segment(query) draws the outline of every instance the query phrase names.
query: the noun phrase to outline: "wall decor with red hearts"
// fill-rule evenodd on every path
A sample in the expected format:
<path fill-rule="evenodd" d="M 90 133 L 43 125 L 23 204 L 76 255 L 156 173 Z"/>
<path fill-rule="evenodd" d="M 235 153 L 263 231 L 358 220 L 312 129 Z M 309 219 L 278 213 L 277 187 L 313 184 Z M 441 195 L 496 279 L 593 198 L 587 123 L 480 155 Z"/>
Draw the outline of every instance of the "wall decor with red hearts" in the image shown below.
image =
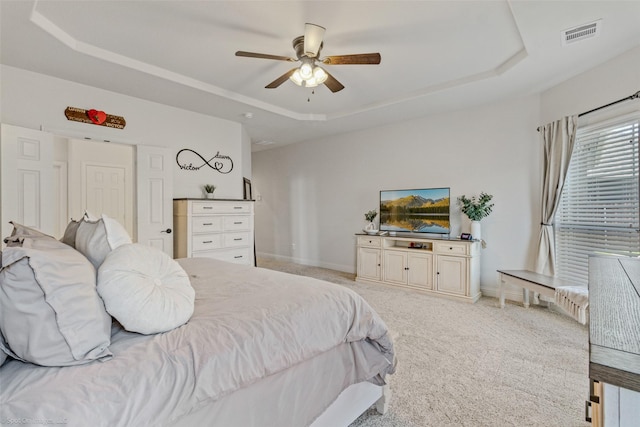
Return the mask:
<path fill-rule="evenodd" d="M 67 107 L 65 110 L 65 115 L 68 120 L 109 127 L 111 128 L 122 129 L 127 125 L 124 117 L 111 115 L 99 110 L 93 109 L 87 110 L 74 107 Z"/>

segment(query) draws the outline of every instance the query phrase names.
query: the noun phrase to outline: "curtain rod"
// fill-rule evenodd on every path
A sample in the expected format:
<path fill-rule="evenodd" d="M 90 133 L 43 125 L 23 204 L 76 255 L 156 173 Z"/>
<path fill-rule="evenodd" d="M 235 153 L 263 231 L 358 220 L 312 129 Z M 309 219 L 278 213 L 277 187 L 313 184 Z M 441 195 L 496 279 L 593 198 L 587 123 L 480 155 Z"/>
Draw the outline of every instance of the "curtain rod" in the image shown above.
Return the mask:
<path fill-rule="evenodd" d="M 640 91 L 637 92 L 627 97 L 623 98 L 602 106 L 593 109 L 579 114 L 578 117 L 582 117 L 583 116 L 591 113 L 608 107 L 628 100 L 631 100 L 640 98 Z M 541 127 L 539 127 L 535 130 L 540 131 Z"/>

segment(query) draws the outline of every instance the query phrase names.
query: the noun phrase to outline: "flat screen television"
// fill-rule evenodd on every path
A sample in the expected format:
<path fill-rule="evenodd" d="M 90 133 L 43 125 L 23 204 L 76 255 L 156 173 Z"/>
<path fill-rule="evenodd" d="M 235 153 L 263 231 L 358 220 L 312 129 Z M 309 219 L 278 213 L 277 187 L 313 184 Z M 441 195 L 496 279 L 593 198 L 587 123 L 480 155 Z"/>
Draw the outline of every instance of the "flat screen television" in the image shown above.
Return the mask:
<path fill-rule="evenodd" d="M 380 231 L 396 232 L 419 233 L 450 234 L 451 230 L 450 223 L 450 188 L 427 188 L 423 189 L 397 190 L 380 190 Z"/>

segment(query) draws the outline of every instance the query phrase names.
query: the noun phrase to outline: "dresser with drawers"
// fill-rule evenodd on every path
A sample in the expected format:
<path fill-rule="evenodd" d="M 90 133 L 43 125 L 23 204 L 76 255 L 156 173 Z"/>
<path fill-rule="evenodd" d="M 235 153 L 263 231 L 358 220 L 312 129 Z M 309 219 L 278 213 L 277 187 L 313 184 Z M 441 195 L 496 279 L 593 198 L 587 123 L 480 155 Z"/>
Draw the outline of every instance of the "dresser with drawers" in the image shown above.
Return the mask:
<path fill-rule="evenodd" d="M 173 205 L 174 229 L 174 258 L 199 257 L 207 257 L 241 264 L 254 265 L 254 220 L 253 201 L 249 200 L 215 199 L 188 199 L 174 199 Z"/>
<path fill-rule="evenodd" d="M 480 242 L 455 239 L 436 239 L 412 237 L 400 237 L 357 234 L 357 281 L 380 283 L 408 288 L 435 294 L 467 302 L 476 302 L 481 296 L 479 280 L 480 274 Z"/>

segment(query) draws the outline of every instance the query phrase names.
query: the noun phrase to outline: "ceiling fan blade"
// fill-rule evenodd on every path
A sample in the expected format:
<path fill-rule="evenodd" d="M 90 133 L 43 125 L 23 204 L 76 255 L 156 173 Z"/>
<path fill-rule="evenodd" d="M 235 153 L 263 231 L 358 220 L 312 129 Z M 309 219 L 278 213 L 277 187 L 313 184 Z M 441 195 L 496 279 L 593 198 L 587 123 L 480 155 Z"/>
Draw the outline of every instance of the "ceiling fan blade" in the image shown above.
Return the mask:
<path fill-rule="evenodd" d="M 276 79 L 265 87 L 266 88 L 271 89 L 279 87 L 280 85 L 290 78 L 290 77 L 297 69 L 298 68 L 293 68 L 287 72 Z"/>
<path fill-rule="evenodd" d="M 335 93 L 343 89 L 344 89 L 344 85 L 343 85 L 329 73 L 325 73 L 327 74 L 327 78 L 325 82 L 324 83 L 331 91 L 331 92 Z"/>
<path fill-rule="evenodd" d="M 323 63 L 329 65 L 339 65 L 372 64 L 380 64 L 381 60 L 381 57 L 379 53 L 368 53 L 364 54 L 341 55 L 335 56 L 329 56 L 321 60 Z"/>
<path fill-rule="evenodd" d="M 304 52 L 307 57 L 313 58 L 317 56 L 320 49 L 322 45 L 323 37 L 325 32 L 325 28 L 315 24 L 307 23 L 305 24 L 304 45 Z"/>
<path fill-rule="evenodd" d="M 280 60 L 290 62 L 295 62 L 298 60 L 293 58 L 282 56 L 266 54 L 250 52 L 242 51 L 238 51 L 234 54 L 237 56 L 244 57 L 256 58 L 276 60 Z"/>

